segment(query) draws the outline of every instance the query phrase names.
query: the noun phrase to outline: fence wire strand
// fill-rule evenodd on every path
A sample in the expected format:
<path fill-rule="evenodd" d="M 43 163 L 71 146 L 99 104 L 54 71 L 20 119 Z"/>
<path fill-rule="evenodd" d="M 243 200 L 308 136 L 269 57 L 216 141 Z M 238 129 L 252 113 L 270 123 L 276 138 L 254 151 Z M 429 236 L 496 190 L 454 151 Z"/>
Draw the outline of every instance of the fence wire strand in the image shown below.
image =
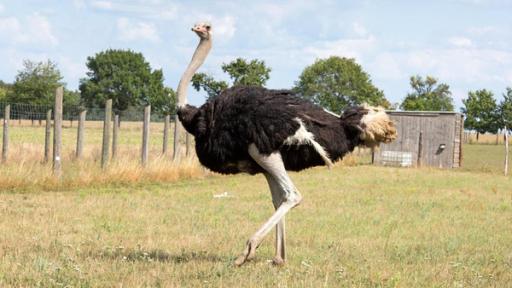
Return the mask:
<path fill-rule="evenodd" d="M 23 120 L 42 121 L 46 119 L 47 110 L 53 110 L 53 106 L 49 105 L 38 105 L 18 103 L 12 103 L 0 102 L 0 118 L 4 119 L 5 106 L 10 105 L 10 120 Z M 105 113 L 104 108 L 93 107 L 85 108 L 83 106 L 75 105 L 64 105 L 63 110 L 63 121 L 77 121 L 79 118 L 80 111 L 87 110 L 86 121 L 100 121 L 104 120 Z M 142 121 L 144 114 L 144 107 L 131 107 L 123 111 L 116 110 L 113 111 L 113 115 L 119 115 L 120 121 Z M 163 122 L 165 118 L 165 115 L 154 113 L 151 116 L 151 122 Z M 173 115 L 171 115 L 171 119 L 173 119 Z"/>

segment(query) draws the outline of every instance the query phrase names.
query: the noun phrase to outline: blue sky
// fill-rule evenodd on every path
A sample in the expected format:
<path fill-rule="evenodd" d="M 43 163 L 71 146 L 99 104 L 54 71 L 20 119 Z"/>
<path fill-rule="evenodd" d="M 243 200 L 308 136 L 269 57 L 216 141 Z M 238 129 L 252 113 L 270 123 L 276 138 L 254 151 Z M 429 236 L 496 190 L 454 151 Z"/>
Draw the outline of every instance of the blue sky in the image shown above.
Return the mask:
<path fill-rule="evenodd" d="M 272 88 L 291 88 L 304 67 L 313 63 L 315 59 L 335 55 L 355 58 L 370 75 L 374 84 L 383 91 L 391 102 L 400 102 L 410 89 L 408 84 L 410 75 L 431 75 L 450 86 L 457 107 L 470 90 L 486 88 L 492 90 L 499 100 L 506 87 L 512 84 L 512 1 L 496 0 L 394 1 L 333 1 L 327 0 L 305 1 L 243 1 L 87 0 L 58 1 L 48 0 L 36 0 L 12 1 L 0 0 L 0 80 L 12 82 L 24 59 L 40 61 L 50 59 L 56 62 L 69 89 L 77 89 L 80 78 L 85 77 L 85 58 L 108 48 L 127 49 L 142 52 L 153 68 L 163 68 L 166 85 L 175 88 L 197 44 L 197 38 L 189 29 L 196 21 L 209 20 L 214 28 L 214 47 L 201 71 L 220 79 L 227 79 L 220 68 L 221 64 L 239 57 L 263 59 L 272 70 L 268 86 Z M 189 102 L 199 104 L 204 103 L 205 95 L 191 90 Z"/>

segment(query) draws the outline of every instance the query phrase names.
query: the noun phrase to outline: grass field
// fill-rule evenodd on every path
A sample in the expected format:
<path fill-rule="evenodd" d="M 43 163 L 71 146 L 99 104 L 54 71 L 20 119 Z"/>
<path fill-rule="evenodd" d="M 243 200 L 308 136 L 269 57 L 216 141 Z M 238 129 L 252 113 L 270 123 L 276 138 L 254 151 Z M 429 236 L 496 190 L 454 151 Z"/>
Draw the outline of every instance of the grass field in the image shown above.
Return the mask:
<path fill-rule="evenodd" d="M 321 168 L 291 175 L 305 198 L 302 205 L 292 211 L 287 219 L 289 263 L 283 268 L 274 267 L 266 261 L 273 257 L 273 238 L 269 238 L 260 246 L 257 260 L 237 269 L 231 263 L 241 251 L 246 239 L 272 212 L 270 197 L 263 177 L 242 175 L 230 177 L 212 176 L 205 179 L 140 185 L 136 184 L 40 193 L 0 193 L 0 286 L 76 286 L 86 287 L 109 286 L 196 287 L 200 286 L 249 287 L 278 286 L 285 287 L 337 287 L 341 286 L 428 287 L 434 286 L 461 287 L 506 287 L 512 283 L 512 234 L 509 229 L 512 218 L 512 192 L 510 179 L 487 173 L 453 172 L 425 169 L 402 169 L 362 166 L 345 167 L 339 165 L 331 171 Z M 232 197 L 216 198 L 212 196 L 225 192 Z"/>
<path fill-rule="evenodd" d="M 155 157 L 146 171 L 137 166 L 137 152 L 129 153 L 103 173 L 91 154 L 84 163 L 68 161 L 68 168 L 73 168 L 63 183 L 53 182 L 49 168 L 34 159 L 39 153 L 30 154 L 13 144 L 14 153 L 7 164 L 0 167 L 0 287 L 314 287 L 512 287 L 512 269 L 512 178 L 501 176 L 503 145 L 464 145 L 464 168 L 454 170 L 385 168 L 356 164 L 356 158 L 331 170 L 318 168 L 290 174 L 304 197 L 304 202 L 287 216 L 288 264 L 283 267 L 274 267 L 267 261 L 273 257 L 273 232 L 260 246 L 256 260 L 240 268 L 234 267 L 232 263 L 242 250 L 247 239 L 272 213 L 270 194 L 263 176 L 221 176 L 207 173 L 190 160 L 186 167 L 175 167 L 167 160 Z M 12 128 L 13 142 L 31 147 L 40 147 L 39 137 L 29 138 L 37 132 L 24 129 L 17 134 Z M 126 124 L 123 137 L 140 137 L 138 128 Z M 160 129 L 154 129 L 154 156 L 158 153 Z M 128 149 L 138 149 L 127 142 L 137 140 L 121 140 Z M 71 138 L 76 130 L 69 128 L 65 133 Z M 217 198 L 213 195 L 226 193 L 229 197 Z M 72 155 L 72 140 L 68 140 L 69 150 Z"/>

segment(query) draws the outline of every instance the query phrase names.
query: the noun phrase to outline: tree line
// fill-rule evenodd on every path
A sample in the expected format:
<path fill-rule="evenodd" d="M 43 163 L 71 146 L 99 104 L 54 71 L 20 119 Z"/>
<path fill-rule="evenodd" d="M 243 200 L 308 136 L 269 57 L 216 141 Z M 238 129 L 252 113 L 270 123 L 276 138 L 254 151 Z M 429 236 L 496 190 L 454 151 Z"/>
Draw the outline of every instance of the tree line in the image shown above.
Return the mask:
<path fill-rule="evenodd" d="M 332 56 L 325 59 L 318 59 L 312 64 L 304 68 L 292 89 L 298 96 L 309 100 L 331 111 L 339 113 L 347 106 L 365 103 L 382 106 L 388 109 L 399 109 L 407 111 L 454 111 L 453 100 L 449 85 L 440 82 L 434 77 L 428 75 L 424 78 L 418 75 L 410 76 L 410 90 L 401 103 L 389 103 L 383 92 L 372 83 L 370 76 L 354 59 Z M 176 95 L 172 88 L 164 86 L 162 69 L 152 69 L 142 54 L 129 50 L 107 49 L 87 58 L 86 65 L 87 69 L 86 76 L 80 80 L 79 89 L 75 91 L 64 89 L 64 105 L 77 105 L 102 108 L 106 99 L 112 99 L 114 112 L 150 104 L 156 113 L 166 115 L 175 113 Z M 66 85 L 56 63 L 50 60 L 39 62 L 25 60 L 13 83 L 0 82 L 0 101 L 41 105 L 52 105 L 55 88 Z M 488 132 L 494 133 L 505 127 L 512 129 L 512 88 L 508 87 L 501 102 L 497 103 L 492 92 L 485 89 L 469 92 L 461 111 L 465 116 L 465 128 L 477 131 L 478 134 Z M 241 85 L 265 86 L 270 77 L 271 68 L 266 65 L 264 61 L 256 59 L 252 60 L 238 58 L 221 66 L 223 72 L 228 74 L 230 81 L 218 80 L 206 73 L 197 73 L 193 76 L 192 85 L 197 91 L 205 91 L 207 100 L 217 97 L 224 90 L 230 87 Z"/>

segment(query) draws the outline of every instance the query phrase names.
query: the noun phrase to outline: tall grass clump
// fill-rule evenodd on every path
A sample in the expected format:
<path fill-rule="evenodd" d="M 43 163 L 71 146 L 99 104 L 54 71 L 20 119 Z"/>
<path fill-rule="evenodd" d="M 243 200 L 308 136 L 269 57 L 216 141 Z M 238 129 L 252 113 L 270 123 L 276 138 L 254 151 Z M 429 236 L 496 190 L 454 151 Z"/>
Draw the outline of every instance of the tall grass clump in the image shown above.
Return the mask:
<path fill-rule="evenodd" d="M 57 179 L 52 172 L 52 162 L 44 163 L 41 157 L 43 146 L 35 144 L 24 144 L 13 147 L 8 160 L 0 166 L 0 191 L 33 190 L 58 190 L 91 186 L 102 186 L 129 183 L 157 181 L 172 182 L 182 179 L 202 177 L 207 174 L 195 158 L 185 158 L 178 164 L 173 162 L 170 156 L 158 156 L 151 159 L 146 167 L 141 166 L 139 156 L 140 150 L 124 147 L 119 150 L 119 156 L 111 161 L 106 169 L 100 169 L 101 150 L 97 147 L 88 147 L 84 152 L 85 157 L 81 159 L 74 159 L 74 153 L 68 151 L 64 153 L 63 166 L 63 173 L 61 179 Z M 152 151 L 154 155 L 158 155 L 158 151 Z"/>

